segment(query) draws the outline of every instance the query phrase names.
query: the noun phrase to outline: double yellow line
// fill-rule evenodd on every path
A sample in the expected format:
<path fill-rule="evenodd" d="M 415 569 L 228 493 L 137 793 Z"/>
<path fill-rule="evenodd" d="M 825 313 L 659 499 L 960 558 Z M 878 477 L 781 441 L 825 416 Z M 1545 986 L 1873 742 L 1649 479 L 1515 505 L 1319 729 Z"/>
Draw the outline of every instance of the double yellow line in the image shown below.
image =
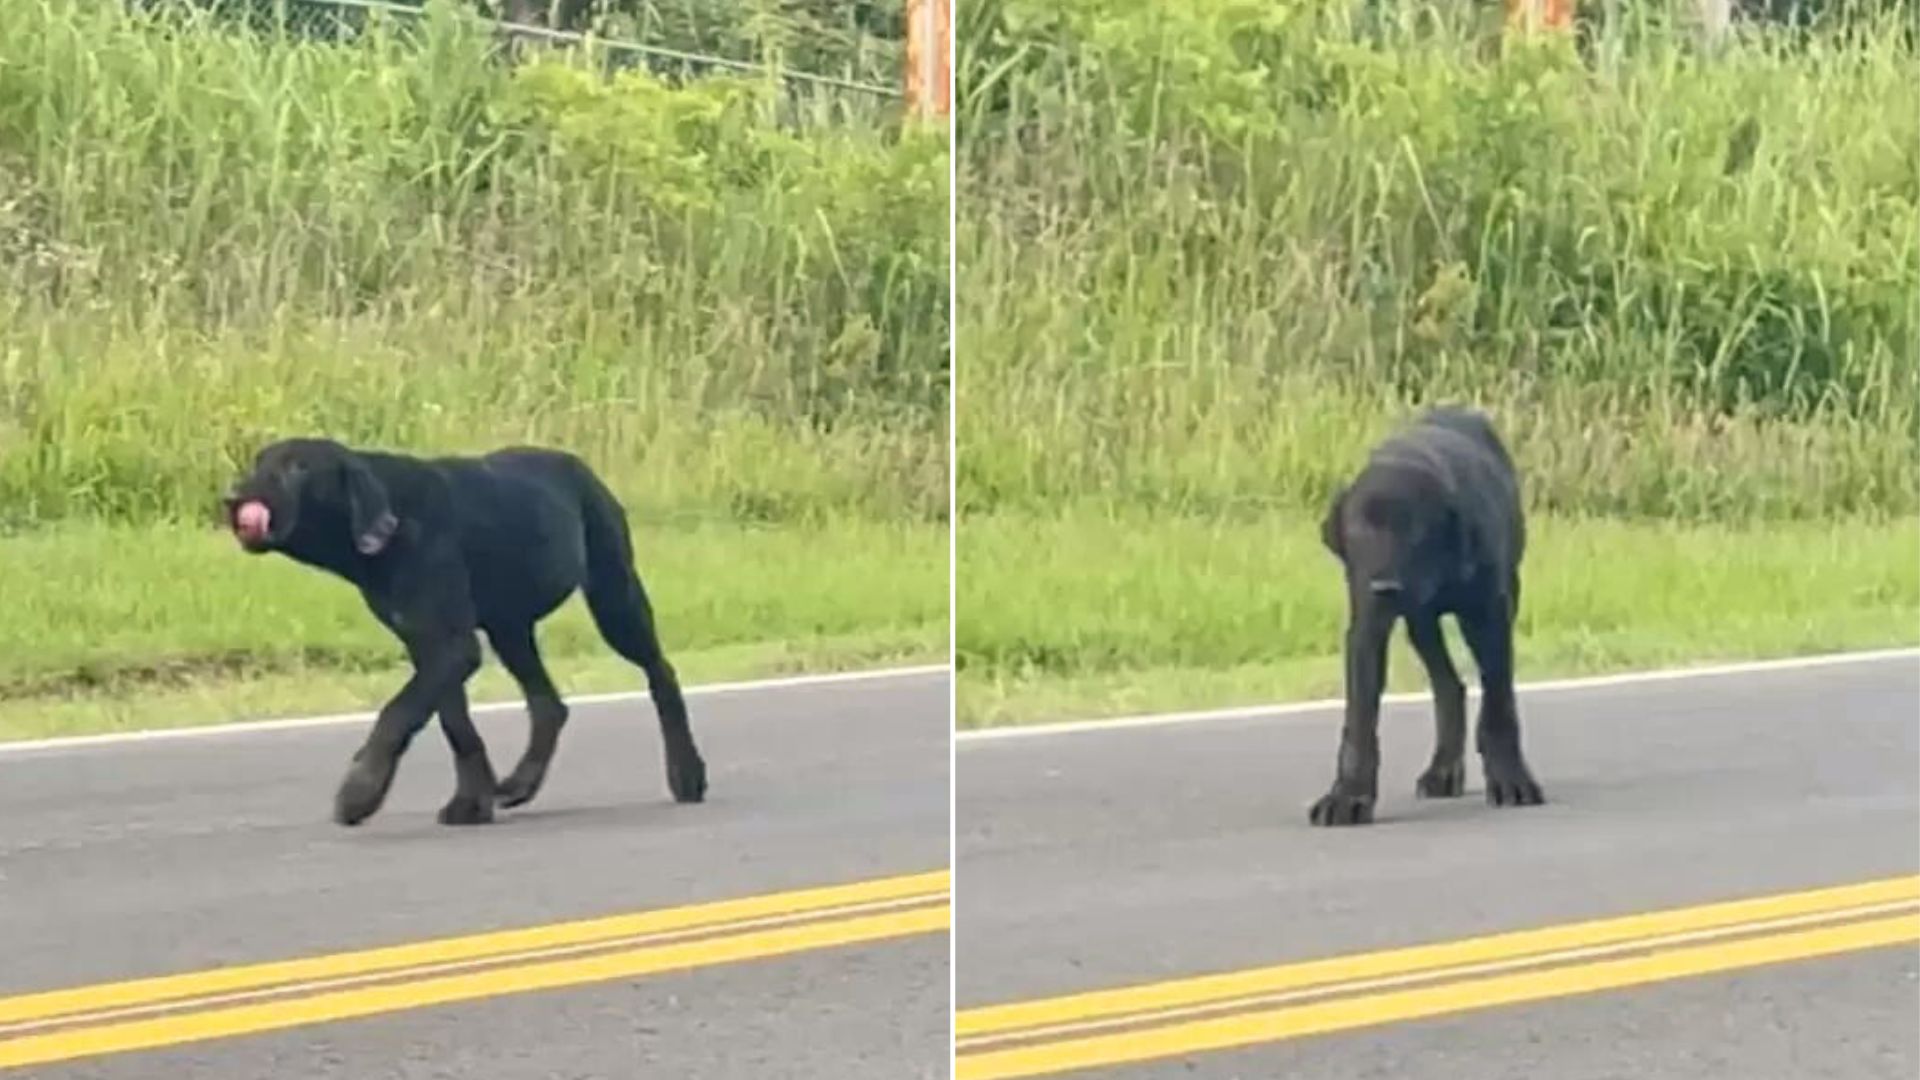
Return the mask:
<path fill-rule="evenodd" d="M 1446 1014 L 1920 941 L 1920 875 L 1617 918 L 963 1011 L 956 1016 L 956 1080 L 998 1080 L 1143 1061 Z"/>
<path fill-rule="evenodd" d="M 887 879 L 337 954 L 0 998 L 0 1069 L 342 1020 L 414 1008 L 640 976 L 949 929 L 951 874 L 945 870 Z"/>

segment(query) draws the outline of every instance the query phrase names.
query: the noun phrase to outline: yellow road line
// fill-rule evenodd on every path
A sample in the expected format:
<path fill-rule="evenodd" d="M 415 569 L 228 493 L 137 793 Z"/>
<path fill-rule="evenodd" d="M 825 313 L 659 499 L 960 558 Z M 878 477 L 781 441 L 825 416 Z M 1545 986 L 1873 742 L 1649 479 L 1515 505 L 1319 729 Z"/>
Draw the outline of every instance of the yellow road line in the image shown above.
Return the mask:
<path fill-rule="evenodd" d="M 1532 954 L 1507 959 L 1423 969 L 1402 974 L 1333 981 L 1295 989 L 1218 999 L 1192 1005 L 1117 1014 L 1107 1017 L 1031 1027 L 1005 1033 L 963 1038 L 955 1042 L 959 1052 L 1068 1035 L 1075 1035 L 1228 1012 L 1244 1012 L 1261 1007 L 1407 986 L 1457 980 L 1471 976 L 1609 958 L 1630 953 L 1714 940 L 1896 913 L 1920 913 L 1920 899 L 1745 923 L 1639 939 Z"/>
<path fill-rule="evenodd" d="M 1476 938 L 1358 954 L 967 1010 L 955 1016 L 955 1036 L 962 1041 L 990 1035 L 1009 1037 L 1020 1031 L 1105 1019 L 1127 1014 L 1176 1010 L 1238 998 L 1272 995 L 1342 982 L 1407 975 L 1416 972 L 1504 961 L 1565 950 L 1597 946 L 1920 899 L 1920 874 L 1865 883 L 1519 931 Z"/>
<path fill-rule="evenodd" d="M 951 888 L 951 872 L 944 870 L 849 884 L 779 893 L 549 925 L 411 943 L 387 947 L 41 992 L 0 999 L 0 1025 L 245 991 L 381 973 L 398 974 L 405 971 L 680 931 L 711 929 L 768 917 L 828 912 L 853 905 L 941 894 Z"/>
<path fill-rule="evenodd" d="M 88 1026 L 0 1042 L 0 1068 L 10 1068 L 262 1032 L 418 1008 L 660 973 L 944 930 L 950 926 L 950 906 L 945 902 L 904 911 L 739 933 L 717 938 L 496 968 L 474 973 L 425 978 L 253 1004 L 184 1013 L 157 1018 Z"/>
<path fill-rule="evenodd" d="M 1237 1047 L 1498 1006 L 1608 990 L 1879 947 L 1920 942 L 1920 914 L 1897 916 L 1656 952 L 1646 955 L 1466 980 L 1131 1031 L 958 1057 L 954 1080 L 1004 1080 Z"/>
<path fill-rule="evenodd" d="M 667 931 L 481 957 L 475 959 L 419 965 L 406 968 L 283 983 L 258 988 L 188 996 L 143 1004 L 79 1011 L 43 1019 L 0 1024 L 0 1040 L 61 1027 L 274 998 L 316 993 L 327 990 L 498 966 L 741 932 L 747 930 L 898 910 L 948 898 L 943 891 L 900 898 L 744 920 L 677 931 Z"/>

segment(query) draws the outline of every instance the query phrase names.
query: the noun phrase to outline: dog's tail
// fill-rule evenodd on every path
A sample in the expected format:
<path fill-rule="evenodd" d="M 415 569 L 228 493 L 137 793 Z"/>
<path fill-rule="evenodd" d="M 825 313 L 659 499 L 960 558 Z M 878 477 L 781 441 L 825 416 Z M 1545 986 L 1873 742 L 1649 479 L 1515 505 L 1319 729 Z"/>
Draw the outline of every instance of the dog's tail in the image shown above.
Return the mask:
<path fill-rule="evenodd" d="M 706 791 L 705 766 L 694 744 L 686 703 L 676 673 L 661 649 L 650 601 L 633 564 L 633 545 L 624 510 L 610 490 L 582 464 L 582 515 L 586 565 L 585 597 L 595 623 L 611 648 L 644 670 L 665 744 L 669 785 L 677 802 L 699 802 Z"/>
<path fill-rule="evenodd" d="M 616 496 L 584 465 L 580 470 L 586 572 L 582 590 L 595 623 L 606 640 L 618 652 L 644 669 L 652 682 L 664 675 L 670 683 L 672 676 L 657 637 L 650 600 L 634 565 L 633 542 L 624 511 Z"/>

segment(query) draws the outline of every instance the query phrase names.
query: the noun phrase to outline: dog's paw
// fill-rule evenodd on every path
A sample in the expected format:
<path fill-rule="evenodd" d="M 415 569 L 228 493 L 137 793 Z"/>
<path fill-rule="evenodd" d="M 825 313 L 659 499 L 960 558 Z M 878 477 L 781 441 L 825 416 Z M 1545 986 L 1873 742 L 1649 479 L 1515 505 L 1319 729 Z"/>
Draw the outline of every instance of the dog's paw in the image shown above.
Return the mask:
<path fill-rule="evenodd" d="M 543 784 L 547 769 L 545 764 L 524 760 L 519 763 L 508 777 L 496 787 L 495 796 L 496 805 L 506 808 L 518 807 L 531 801 L 538 792 Z"/>
<path fill-rule="evenodd" d="M 357 825 L 375 813 L 383 803 L 397 768 L 397 761 L 375 755 L 358 755 L 349 768 L 336 793 L 333 819 L 339 824 L 349 826 Z"/>
<path fill-rule="evenodd" d="M 1317 826 L 1336 826 L 1368 824 L 1373 821 L 1374 796 L 1346 794 L 1336 790 L 1324 796 L 1314 804 L 1310 812 L 1310 821 Z"/>
<path fill-rule="evenodd" d="M 1541 805 L 1544 801 L 1542 789 L 1523 766 L 1517 768 L 1489 769 L 1486 779 L 1486 798 L 1491 805 L 1503 807 Z"/>
<path fill-rule="evenodd" d="M 704 762 L 696 752 L 681 756 L 670 756 L 667 765 L 667 777 L 670 790 L 677 803 L 698 803 L 703 801 L 707 788 L 707 778 Z"/>
<path fill-rule="evenodd" d="M 491 823 L 494 817 L 492 801 L 487 798 L 464 794 L 457 794 L 438 812 L 437 819 L 441 825 L 474 825 Z"/>
<path fill-rule="evenodd" d="M 1416 796 L 1420 798 L 1452 798 L 1462 795 L 1465 785 L 1465 768 L 1463 763 L 1457 761 L 1446 765 L 1433 765 L 1420 776 L 1416 783 Z"/>
<path fill-rule="evenodd" d="M 1542 805 L 1545 800 L 1540 786 L 1530 778 L 1522 778 L 1518 780 L 1489 780 L 1487 784 L 1487 801 L 1494 806 L 1521 806 Z"/>

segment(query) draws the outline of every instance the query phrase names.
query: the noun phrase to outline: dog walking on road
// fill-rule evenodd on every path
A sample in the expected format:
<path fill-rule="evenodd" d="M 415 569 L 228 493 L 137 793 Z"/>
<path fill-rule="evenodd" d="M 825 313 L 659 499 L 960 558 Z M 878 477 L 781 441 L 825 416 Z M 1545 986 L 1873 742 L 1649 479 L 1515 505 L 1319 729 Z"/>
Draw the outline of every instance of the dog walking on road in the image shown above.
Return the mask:
<path fill-rule="evenodd" d="M 1420 797 L 1459 797 L 1464 788 L 1465 688 L 1451 661 L 1438 620 L 1454 614 L 1480 671 L 1483 692 L 1476 729 L 1489 803 L 1499 806 L 1539 805 L 1544 798 L 1522 755 L 1513 668 L 1513 626 L 1518 608 L 1525 529 L 1518 483 L 1511 459 L 1485 415 L 1464 408 L 1439 406 L 1378 446 L 1354 481 L 1335 497 L 1322 525 L 1323 542 L 1344 565 L 1349 597 L 1349 622 L 1345 640 L 1346 708 L 1335 782 L 1309 813 L 1316 826 L 1370 823 L 1377 795 L 1379 706 L 1386 673 L 1386 647 L 1395 619 L 1405 619 L 1411 643 L 1428 671 L 1435 703 L 1437 735 L 1432 762 L 1416 783 Z"/>
<path fill-rule="evenodd" d="M 491 822 L 496 802 L 508 808 L 531 801 L 543 783 L 568 713 L 539 656 L 535 625 L 580 588 L 605 641 L 646 673 L 665 744 L 668 786 L 677 802 L 700 802 L 706 790 L 705 765 L 695 745 L 679 682 L 658 641 L 648 597 L 634 569 L 629 529 L 620 503 L 583 461 L 562 451 L 510 448 L 475 458 L 427 458 L 351 450 L 335 441 L 289 439 L 266 446 L 224 502 L 229 527 L 248 553 L 274 552 L 335 574 L 357 586 L 373 614 L 404 643 L 414 674 L 380 712 L 366 741 L 356 754 L 336 794 L 335 821 L 355 825 L 379 810 L 407 745 L 436 712 L 455 759 L 456 791 L 438 816 L 443 825 Z M 498 783 L 468 708 L 465 684 L 482 662 L 476 631 L 482 631 L 524 693 L 532 723 L 526 753 L 504 782 Z"/>

